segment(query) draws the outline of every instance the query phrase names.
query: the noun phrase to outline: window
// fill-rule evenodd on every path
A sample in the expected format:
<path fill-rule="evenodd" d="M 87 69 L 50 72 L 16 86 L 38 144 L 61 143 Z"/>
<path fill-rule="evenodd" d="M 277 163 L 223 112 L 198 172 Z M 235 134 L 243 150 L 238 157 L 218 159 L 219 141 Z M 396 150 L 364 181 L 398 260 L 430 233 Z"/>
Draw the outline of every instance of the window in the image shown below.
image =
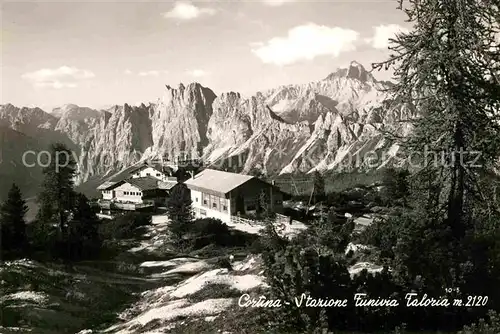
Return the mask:
<path fill-rule="evenodd" d="M 218 198 L 216 196 L 212 195 L 210 195 L 210 199 L 209 199 L 211 204 L 213 208 L 217 208 L 217 204 L 216 203 L 218 202 Z"/>
<path fill-rule="evenodd" d="M 219 199 L 219 207 L 222 208 L 223 211 L 227 211 L 227 199 L 222 197 L 220 198 Z"/>
<path fill-rule="evenodd" d="M 157 173 L 156 176 L 159 177 L 162 175 L 159 173 Z"/>
<path fill-rule="evenodd" d="M 146 176 L 150 176 L 150 173 L 146 173 Z"/>
<path fill-rule="evenodd" d="M 206 216 L 206 210 L 200 209 L 200 215 L 205 216 Z"/>
<path fill-rule="evenodd" d="M 201 197 L 203 205 L 209 207 L 209 195 L 205 194 L 206 193 L 201 193 Z"/>
<path fill-rule="evenodd" d="M 198 198 L 196 196 L 195 201 L 198 202 Z"/>

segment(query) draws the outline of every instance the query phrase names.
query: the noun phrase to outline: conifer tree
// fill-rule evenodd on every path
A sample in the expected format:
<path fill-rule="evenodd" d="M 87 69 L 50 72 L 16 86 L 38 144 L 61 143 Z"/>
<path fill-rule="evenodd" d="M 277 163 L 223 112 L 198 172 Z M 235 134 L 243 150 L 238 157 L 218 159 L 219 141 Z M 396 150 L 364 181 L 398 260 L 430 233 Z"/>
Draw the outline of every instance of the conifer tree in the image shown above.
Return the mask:
<path fill-rule="evenodd" d="M 496 163 L 500 152 L 499 120 L 500 96 L 500 86 L 499 5 L 497 0 L 427 0 L 423 1 L 409 1 L 409 8 L 404 8 L 409 22 L 413 23 L 413 30 L 405 34 L 400 34 L 394 39 L 391 48 L 392 54 L 387 62 L 373 65 L 378 69 L 395 66 L 395 78 L 397 82 L 390 90 L 398 103 L 404 103 L 409 109 L 418 111 L 420 116 L 412 121 L 414 133 L 405 144 L 408 150 L 422 152 L 426 149 L 433 153 L 429 159 L 424 159 L 422 174 L 432 174 L 435 184 L 444 185 L 436 195 L 440 200 L 436 214 L 446 217 L 456 236 L 463 235 L 463 223 L 470 212 L 465 206 L 472 204 L 488 206 L 491 202 L 479 186 L 479 177 Z M 401 8 L 406 2 L 400 0 Z"/>
<path fill-rule="evenodd" d="M 100 247 L 100 243 L 98 230 L 99 220 L 89 204 L 88 198 L 84 195 L 78 192 L 75 196 L 75 201 L 72 213 L 72 217 L 68 224 L 68 234 L 71 252 L 70 256 L 77 259 L 91 256 L 96 254 Z"/>
<path fill-rule="evenodd" d="M 181 244 L 184 234 L 188 228 L 187 224 L 191 223 L 193 219 L 192 202 L 190 192 L 186 185 L 182 183 L 178 183 L 173 189 L 167 204 L 167 213 L 170 220 L 169 230 L 173 238 L 173 243 Z"/>
<path fill-rule="evenodd" d="M 391 224 L 386 224 L 385 234 L 395 236 L 389 248 L 395 253 L 392 263 L 393 274 L 407 289 L 421 289 L 430 294 L 439 295 L 444 287 L 459 287 L 463 293 L 486 293 L 486 284 L 498 284 L 500 263 L 494 250 L 499 244 L 492 236 L 497 235 L 500 219 L 492 196 L 488 196 L 492 184 L 485 179 L 498 165 L 500 150 L 500 51 L 499 1 L 495 0 L 414 0 L 400 3 L 413 27 L 410 32 L 398 34 L 391 44 L 391 55 L 388 61 L 373 65 L 377 69 L 394 67 L 396 83 L 389 89 L 395 102 L 416 113 L 410 118 L 411 136 L 399 143 L 409 152 L 420 153 L 421 165 L 413 179 L 412 192 L 414 209 L 401 217 L 391 218 Z"/>
<path fill-rule="evenodd" d="M 325 182 L 323 177 L 320 172 L 316 171 L 314 171 L 314 176 L 313 174 L 314 182 L 314 195 L 313 193 L 315 203 L 324 200 L 325 196 Z"/>
<path fill-rule="evenodd" d="M 383 194 L 385 200 L 387 205 L 391 205 L 394 202 L 401 202 L 404 206 L 409 195 L 410 187 L 408 178 L 410 173 L 405 169 L 401 170 L 397 170 L 393 168 L 389 168 L 384 171 L 383 178 L 383 184 L 385 187 Z"/>
<path fill-rule="evenodd" d="M 43 169 L 44 179 L 42 183 L 42 190 L 38 197 L 38 201 L 40 208 L 38 215 L 38 221 L 42 223 L 57 223 L 62 236 L 66 234 L 67 226 L 71 211 L 73 207 L 76 195 L 74 189 L 74 178 L 76 175 L 76 163 L 73 158 L 72 153 L 64 144 L 57 143 L 50 146 L 50 164 Z"/>
<path fill-rule="evenodd" d="M 24 216 L 28 210 L 26 203 L 22 197 L 22 194 L 19 188 L 16 184 L 13 184 L 9 191 L 6 201 L 0 206 L 0 224 L 1 246 L 1 250 L 6 251 L 16 249 L 21 250 L 27 245 L 26 235 L 26 225 Z"/>

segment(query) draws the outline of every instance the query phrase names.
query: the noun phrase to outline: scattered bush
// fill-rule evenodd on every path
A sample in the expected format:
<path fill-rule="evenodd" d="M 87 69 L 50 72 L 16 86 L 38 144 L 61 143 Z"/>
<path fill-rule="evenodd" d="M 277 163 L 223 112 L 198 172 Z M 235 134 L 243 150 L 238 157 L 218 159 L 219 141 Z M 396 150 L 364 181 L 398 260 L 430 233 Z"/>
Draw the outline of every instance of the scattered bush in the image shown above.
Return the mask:
<path fill-rule="evenodd" d="M 218 219 L 209 218 L 195 220 L 187 226 L 186 232 L 184 236 L 184 240 L 189 243 L 189 247 L 192 250 L 197 250 L 210 245 L 214 245 L 218 247 L 245 247 L 251 245 L 257 237 L 240 231 L 231 230 L 228 226 Z"/>
<path fill-rule="evenodd" d="M 111 220 L 101 223 L 99 227 L 99 233 L 102 239 L 115 240 L 113 239 L 130 238 L 136 236 L 142 233 L 142 229 L 146 226 L 151 225 L 151 215 L 146 213 L 133 212 L 121 215 Z"/>
<path fill-rule="evenodd" d="M 237 298 L 241 296 L 241 292 L 227 285 L 223 284 L 211 284 L 204 287 L 200 290 L 188 296 L 189 301 L 194 303 L 203 301 L 208 299 L 225 298 Z"/>
<path fill-rule="evenodd" d="M 494 311 L 490 310 L 488 313 L 488 320 L 480 319 L 478 323 L 473 324 L 470 326 L 464 326 L 463 330 L 458 333 L 461 334 L 496 334 L 500 333 L 500 317 L 498 313 Z"/>

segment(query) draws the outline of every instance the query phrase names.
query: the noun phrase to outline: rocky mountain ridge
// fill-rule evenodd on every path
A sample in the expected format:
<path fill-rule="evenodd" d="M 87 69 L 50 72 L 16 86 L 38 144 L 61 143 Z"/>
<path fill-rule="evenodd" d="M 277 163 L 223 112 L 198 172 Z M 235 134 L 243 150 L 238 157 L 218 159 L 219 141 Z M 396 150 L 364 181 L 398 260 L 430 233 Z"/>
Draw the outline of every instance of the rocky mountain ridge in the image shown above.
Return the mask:
<path fill-rule="evenodd" d="M 78 183 L 82 183 L 93 177 L 103 177 L 141 160 L 163 156 L 174 156 L 185 152 L 201 156 L 206 164 L 228 167 L 227 162 L 236 157 L 237 165 L 229 168 L 239 172 L 248 172 L 258 169 L 268 174 L 307 172 L 317 169 L 352 168 L 351 164 L 343 164 L 348 157 L 372 150 L 394 153 L 398 149 L 381 137 L 380 129 L 396 125 L 401 117 L 411 117 L 410 113 L 396 104 L 387 102 L 387 94 L 383 91 L 390 83 L 378 81 L 359 63 L 353 61 L 348 68 L 337 70 L 321 80 L 302 85 L 287 85 L 245 97 L 236 92 L 223 93 L 217 96 L 212 90 L 197 83 L 181 84 L 176 88 L 166 85 L 165 94 L 155 102 L 138 106 L 117 105 L 105 110 L 95 110 L 74 105 L 65 105 L 49 114 L 38 108 L 18 108 L 9 104 L 0 106 L 0 125 L 20 132 L 39 141 L 40 146 L 47 146 L 51 142 L 57 141 L 65 143 L 77 153 L 79 165 Z"/>

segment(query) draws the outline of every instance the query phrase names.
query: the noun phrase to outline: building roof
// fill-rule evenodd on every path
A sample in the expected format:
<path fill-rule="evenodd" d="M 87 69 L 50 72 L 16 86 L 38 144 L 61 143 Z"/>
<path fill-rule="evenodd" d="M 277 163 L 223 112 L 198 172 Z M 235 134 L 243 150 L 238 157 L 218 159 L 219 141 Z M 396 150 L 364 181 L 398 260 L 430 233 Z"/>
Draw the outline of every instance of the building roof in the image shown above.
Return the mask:
<path fill-rule="evenodd" d="M 208 190 L 215 193 L 225 195 L 248 181 L 254 178 L 253 176 L 220 171 L 212 169 L 206 169 L 193 177 L 195 178 L 188 179 L 185 183 L 188 188 L 194 190 Z"/>
<path fill-rule="evenodd" d="M 99 190 L 105 190 L 117 183 L 123 180 L 131 177 L 135 171 L 144 167 L 144 164 L 140 163 L 142 164 L 137 164 L 126 168 L 116 173 L 111 176 L 103 183 L 99 186 L 96 188 Z"/>
<path fill-rule="evenodd" d="M 158 184 L 159 189 L 170 190 L 177 184 L 177 182 L 169 181 L 166 182 L 160 181 Z"/>
<path fill-rule="evenodd" d="M 172 174 L 173 172 L 172 168 L 166 167 L 162 172 L 162 168 L 161 164 L 154 164 L 146 162 L 141 162 L 126 168 L 116 173 L 111 176 L 103 183 L 96 188 L 99 190 L 105 190 L 117 183 L 124 180 L 128 179 L 132 177 L 134 173 L 145 168 L 151 167 L 158 171 L 165 173 Z"/>
<path fill-rule="evenodd" d="M 133 178 L 132 178 L 115 182 L 111 184 L 106 187 L 102 186 L 101 190 L 111 190 L 125 183 L 128 183 L 142 191 L 156 189 L 160 189 L 159 183 L 162 182 L 155 178 L 150 176 L 145 176 L 147 177 Z"/>
<path fill-rule="evenodd" d="M 159 180 L 155 178 L 150 176 L 145 176 L 147 177 L 133 178 L 125 180 L 125 182 L 130 184 L 134 186 L 143 191 L 148 190 L 155 189 L 159 189 L 159 185 L 160 181 Z"/>

